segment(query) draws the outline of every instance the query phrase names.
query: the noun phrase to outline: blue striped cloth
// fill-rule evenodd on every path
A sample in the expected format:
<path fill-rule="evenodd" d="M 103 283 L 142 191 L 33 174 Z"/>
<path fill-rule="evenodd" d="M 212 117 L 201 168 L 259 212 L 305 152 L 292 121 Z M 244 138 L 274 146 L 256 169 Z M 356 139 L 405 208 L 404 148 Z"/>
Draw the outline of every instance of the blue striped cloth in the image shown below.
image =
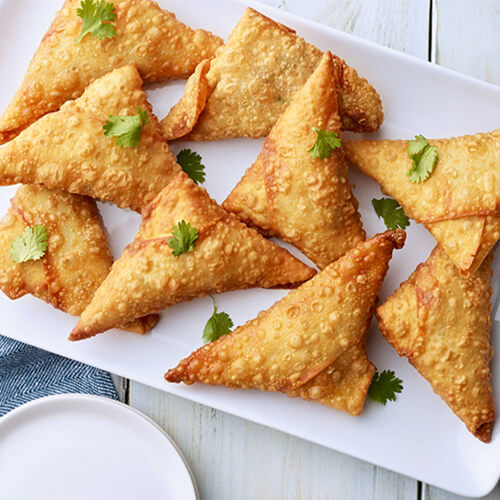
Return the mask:
<path fill-rule="evenodd" d="M 68 393 L 80 393 L 96 395 L 117 399 L 116 392 L 109 373 L 8 338 L 0 336 L 0 417 L 20 405 L 31 400 L 50 395 Z"/>

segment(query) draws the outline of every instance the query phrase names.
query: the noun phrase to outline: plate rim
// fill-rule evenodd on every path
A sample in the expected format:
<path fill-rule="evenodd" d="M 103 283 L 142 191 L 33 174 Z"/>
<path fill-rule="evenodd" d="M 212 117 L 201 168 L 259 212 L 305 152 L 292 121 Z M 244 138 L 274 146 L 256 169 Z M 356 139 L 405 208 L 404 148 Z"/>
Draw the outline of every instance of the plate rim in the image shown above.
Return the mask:
<path fill-rule="evenodd" d="M 67 403 L 73 401 L 92 401 L 104 406 L 108 405 L 114 407 L 120 411 L 128 412 L 139 418 L 155 428 L 172 446 L 181 460 L 188 473 L 193 488 L 194 500 L 200 500 L 200 493 L 192 470 L 186 458 L 178 446 L 171 437 L 159 424 L 136 408 L 120 401 L 97 395 L 78 393 L 65 393 L 46 396 L 29 401 L 17 407 L 0 417 L 0 432 L 2 431 L 2 427 L 13 420 L 36 407 L 44 406 L 59 402 Z"/>

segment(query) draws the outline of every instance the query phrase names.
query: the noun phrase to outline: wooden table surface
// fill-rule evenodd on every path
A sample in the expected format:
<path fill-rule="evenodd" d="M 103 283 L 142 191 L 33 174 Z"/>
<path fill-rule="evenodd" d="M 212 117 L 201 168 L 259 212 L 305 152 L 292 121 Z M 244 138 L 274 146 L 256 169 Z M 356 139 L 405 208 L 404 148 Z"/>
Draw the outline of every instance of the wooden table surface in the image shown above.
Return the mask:
<path fill-rule="evenodd" d="M 181 449 L 192 468 L 203 500 L 331 499 L 340 500 L 392 500 L 396 499 L 455 500 L 461 498 L 417 481 L 279 432 L 145 386 L 135 382 L 116 378 L 121 398 L 148 415 L 169 433 Z M 263 0 L 269 4 L 386 46 L 496 84 L 500 84 L 500 0 Z M 500 500 L 500 485 L 485 499 Z"/>

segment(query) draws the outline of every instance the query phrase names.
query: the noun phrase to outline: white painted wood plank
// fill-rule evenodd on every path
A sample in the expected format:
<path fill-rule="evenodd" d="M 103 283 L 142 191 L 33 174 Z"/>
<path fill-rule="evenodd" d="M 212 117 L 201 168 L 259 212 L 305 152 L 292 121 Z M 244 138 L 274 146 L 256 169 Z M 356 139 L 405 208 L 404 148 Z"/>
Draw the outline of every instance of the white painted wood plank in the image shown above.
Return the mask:
<path fill-rule="evenodd" d="M 428 54 L 429 12 L 430 8 L 429 0 L 323 0 L 261 0 L 262 2 L 282 9 L 303 17 L 307 17 L 315 21 L 397 50 L 408 53 L 427 60 Z"/>
<path fill-rule="evenodd" d="M 128 379 L 117 376 L 118 375 L 111 374 L 111 377 L 113 381 L 118 397 L 121 402 L 126 402 L 127 393 L 129 381 Z"/>
<path fill-rule="evenodd" d="M 130 404 L 149 416 L 170 434 L 184 454 L 193 471 L 203 500 L 306 499 L 388 500 L 393 499 L 416 499 L 417 493 L 416 482 L 347 456 L 270 429 L 177 397 L 165 394 L 155 389 L 133 383 L 130 393 Z"/>
<path fill-rule="evenodd" d="M 439 64 L 486 81 L 499 85 L 500 81 L 500 2 L 496 0 L 434 0 L 433 9 L 433 21 L 435 34 L 433 42 L 433 61 Z"/>
<path fill-rule="evenodd" d="M 374 500 L 417 499 L 418 482 L 344 455 L 281 433 L 161 392 L 131 381 L 129 402 L 159 423 L 175 440 L 191 465 L 204 500 L 272 498 Z M 263 0 L 269 4 L 401 51 L 426 59 L 428 55 L 429 0 L 287 0 Z"/>
<path fill-rule="evenodd" d="M 432 61 L 455 70 L 495 84 L 500 84 L 500 2 L 491 0 L 484 0 L 477 2 L 470 0 L 434 0 L 433 11 Z M 425 485 L 423 492 L 424 500 L 464 500 L 465 497 L 457 496 L 437 488 Z M 500 500 L 500 482 L 492 493 L 483 498 L 487 500 Z"/>

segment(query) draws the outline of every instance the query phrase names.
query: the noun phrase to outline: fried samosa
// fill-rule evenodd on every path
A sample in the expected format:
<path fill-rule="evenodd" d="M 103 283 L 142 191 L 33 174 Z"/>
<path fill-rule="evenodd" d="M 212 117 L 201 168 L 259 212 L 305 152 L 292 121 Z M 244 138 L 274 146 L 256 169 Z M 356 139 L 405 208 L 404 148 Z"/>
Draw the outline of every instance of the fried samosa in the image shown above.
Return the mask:
<path fill-rule="evenodd" d="M 96 79 L 115 69 L 128 64 L 136 65 L 143 79 L 148 82 L 187 77 L 194 72 L 197 64 L 214 54 L 217 48 L 224 43 L 220 38 L 204 30 L 194 30 L 177 20 L 174 14 L 160 8 L 157 3 L 149 0 L 122 0 L 113 2 L 116 18 L 111 24 L 115 27 L 116 37 L 99 39 L 88 33 L 78 42 L 83 20 L 76 13 L 81 4 L 80 0 L 66 0 L 43 39 L 28 68 L 24 81 L 0 120 L 0 145 L 12 139 L 28 126 L 47 113 L 57 110 L 68 100 L 77 98 L 82 94 L 86 86 Z"/>
<path fill-rule="evenodd" d="M 212 140 L 236 137 L 265 137 L 288 105 L 296 92 L 303 86 L 320 61 L 322 53 L 318 48 L 306 42 L 291 29 L 264 16 L 248 7 L 225 45 L 219 49 L 213 59 L 205 62 L 188 81 L 185 94 L 162 122 L 167 139 L 172 140 L 185 136 L 186 140 Z M 340 107 L 343 129 L 359 132 L 370 132 L 379 129 L 383 119 L 381 100 L 375 89 L 352 68 L 335 55 L 337 76 L 340 83 Z"/>
<path fill-rule="evenodd" d="M 110 271 L 113 261 L 97 207 L 93 199 L 43 187 L 26 185 L 19 188 L 11 202 L 11 206 L 6 215 L 0 222 L 0 288 L 10 299 L 17 299 L 27 294 L 31 294 L 69 314 L 79 316 L 90 302 L 95 292 Z M 18 263 L 11 258 L 11 249 L 13 240 L 24 233 L 24 229 L 42 224 L 48 231 L 48 249 L 41 259 Z M 131 331 L 144 334 L 156 324 L 159 319 L 155 314 L 135 321 L 122 328 Z"/>
<path fill-rule="evenodd" d="M 122 208 L 128 207 L 140 212 L 181 170 L 162 135 L 160 126 L 142 88 L 142 81 L 135 67 L 130 65 L 113 71 L 91 84 L 80 98 L 65 103 L 59 111 L 48 114 L 26 129 L 16 138 L 0 149 L 0 185 L 22 184 L 38 184 L 112 202 Z M 138 115 L 138 108 L 148 112 L 148 122 L 144 125 L 138 147 L 124 147 L 116 144 L 116 137 L 105 136 L 103 126 L 111 115 L 129 116 Z"/>
<path fill-rule="evenodd" d="M 474 273 L 500 237 L 500 141 L 500 129 L 490 133 L 429 141 L 430 145 L 438 147 L 438 161 L 430 177 L 422 183 L 411 183 L 407 174 L 413 164 L 408 155 L 408 141 L 344 141 L 344 149 L 347 160 L 379 183 L 384 191 L 399 202 L 408 216 L 425 225 L 462 273 Z"/>
<path fill-rule="evenodd" d="M 443 250 L 438 245 L 425 263 L 419 265 L 407 281 L 383 304 L 376 311 L 380 329 L 385 337 L 396 349 L 399 355 L 407 357 L 411 363 L 429 382 L 433 389 L 465 424 L 468 430 L 476 437 L 485 442 L 490 442 L 495 416 L 495 409 L 490 378 L 489 364 L 494 352 L 490 344 L 491 312 L 491 266 L 492 254 L 486 257 L 476 273 L 466 276 L 461 275 Z"/>
<path fill-rule="evenodd" d="M 111 272 L 98 291 L 69 338 L 75 340 L 92 336 L 134 319 L 163 309 L 174 304 L 211 294 L 232 290 L 256 287 L 270 288 L 296 286 L 312 277 L 316 272 L 298 260 L 282 248 L 264 238 L 258 233 L 237 220 L 235 216 L 226 212 L 182 171 L 157 197 L 143 212 L 143 221 L 134 242 L 129 245 L 114 264 Z M 186 223 L 196 230 L 197 237 L 192 248 L 179 255 L 175 255 L 174 243 L 176 227 Z"/>
<path fill-rule="evenodd" d="M 271 131 L 256 162 L 251 166 L 223 204 L 225 209 L 234 213 L 245 223 L 261 228 L 268 235 L 277 236 L 294 245 L 321 268 L 336 260 L 365 238 L 356 201 L 352 193 L 341 147 L 331 151 L 329 158 L 312 158 L 309 152 L 317 137 L 314 127 L 341 135 L 337 89 L 334 68 L 335 63 L 330 53 L 326 51 L 320 63 L 303 88 L 298 91 L 290 104 Z"/>
<path fill-rule="evenodd" d="M 359 244 L 338 260 L 328 266 L 315 277 L 236 330 L 199 349 L 166 373 L 166 381 L 190 384 L 197 382 L 234 388 L 256 388 L 261 390 L 276 391 L 315 400 L 334 407 L 338 406 L 354 414 L 360 412 L 373 374 L 373 366 L 366 360 L 363 364 L 364 342 L 380 288 L 384 279 L 393 250 L 404 245 L 405 233 L 400 230 L 385 232 Z M 350 407 L 345 398 L 359 401 Z M 362 353 L 352 350 L 359 345 L 363 349 Z M 339 380 L 332 373 L 339 373 L 343 379 Z"/>

